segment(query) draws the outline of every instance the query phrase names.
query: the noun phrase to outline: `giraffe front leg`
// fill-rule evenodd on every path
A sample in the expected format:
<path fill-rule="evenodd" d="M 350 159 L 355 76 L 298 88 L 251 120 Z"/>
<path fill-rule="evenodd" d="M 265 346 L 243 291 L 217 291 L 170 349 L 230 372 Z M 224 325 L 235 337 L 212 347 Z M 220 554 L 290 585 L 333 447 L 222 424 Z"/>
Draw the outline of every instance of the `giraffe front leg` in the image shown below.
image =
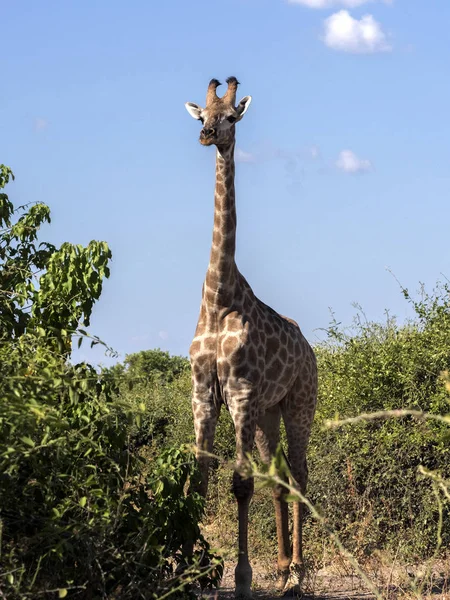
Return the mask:
<path fill-rule="evenodd" d="M 254 478 L 241 475 L 247 464 L 247 454 L 252 452 L 255 437 L 256 423 L 256 411 L 249 401 L 240 401 L 237 410 L 232 412 L 236 433 L 236 469 L 233 475 L 233 490 L 238 506 L 238 523 L 239 527 L 238 542 L 238 561 L 235 571 L 235 592 L 236 598 L 251 598 L 252 569 L 250 565 L 248 554 L 248 518 L 249 506 L 254 490 Z"/>
<path fill-rule="evenodd" d="M 201 476 L 201 481 L 197 491 L 204 497 L 206 497 L 208 487 L 209 467 L 215 434 L 216 426 L 220 408 L 215 401 L 212 390 L 195 384 L 194 381 L 194 388 L 192 400 L 192 408 L 193 412 L 196 441 L 196 454 Z"/>
<path fill-rule="evenodd" d="M 196 455 L 199 467 L 200 475 L 200 481 L 189 488 L 189 492 L 196 491 L 206 498 L 208 486 L 210 457 L 213 447 L 216 426 L 220 410 L 220 406 L 215 400 L 212 387 L 197 383 L 194 379 L 193 386 L 192 407 L 196 440 Z M 187 540 L 183 546 L 183 556 L 190 557 L 193 555 L 194 544 L 193 540 Z"/>
<path fill-rule="evenodd" d="M 233 489 L 238 505 L 238 524 L 239 528 L 238 539 L 238 562 L 235 571 L 235 594 L 236 598 L 251 598 L 252 569 L 249 561 L 248 552 L 248 514 L 250 501 L 253 494 L 254 486 L 254 481 L 252 477 L 245 479 L 236 471 L 233 475 Z"/>

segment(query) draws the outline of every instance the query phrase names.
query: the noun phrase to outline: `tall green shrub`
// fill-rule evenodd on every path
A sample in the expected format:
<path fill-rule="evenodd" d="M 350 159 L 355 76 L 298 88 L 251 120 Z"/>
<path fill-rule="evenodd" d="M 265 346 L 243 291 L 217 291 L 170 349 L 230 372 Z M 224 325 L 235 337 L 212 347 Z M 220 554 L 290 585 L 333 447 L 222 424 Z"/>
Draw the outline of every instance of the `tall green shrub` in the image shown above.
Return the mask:
<path fill-rule="evenodd" d="M 120 383 L 109 373 L 100 373 L 88 364 L 71 365 L 68 361 L 73 335 L 82 341 L 87 334 L 78 327 L 88 325 L 93 305 L 101 293 L 103 278 L 108 276 L 109 249 L 104 242 L 92 242 L 86 247 L 63 244 L 59 250 L 49 244 L 37 244 L 37 233 L 41 222 L 50 221 L 49 208 L 42 204 L 16 211 L 5 193 L 0 195 L 0 305 L 0 594 L 10 600 L 34 599 L 41 596 L 87 598 L 146 599 L 176 591 L 188 592 L 201 573 L 204 585 L 213 584 L 220 566 L 198 529 L 204 502 L 196 493 L 186 497 L 185 490 L 189 480 L 198 476 L 193 454 L 183 447 L 167 448 L 154 455 L 148 465 L 131 443 L 132 437 L 142 435 L 145 406 L 116 395 Z M 175 571 L 183 560 L 181 549 L 187 540 L 196 543 L 196 554 L 181 576 Z M 0 189 L 12 178 L 11 170 L 0 166 Z"/>
<path fill-rule="evenodd" d="M 323 430 L 325 419 L 343 418 L 382 410 L 413 409 L 434 414 L 450 413 L 449 398 L 440 374 L 450 366 L 450 301 L 448 285 L 440 285 L 431 296 L 423 292 L 420 301 L 415 301 L 405 289 L 405 298 L 412 303 L 417 318 L 402 326 L 389 317 L 384 324 L 366 322 L 365 318 L 357 318 L 352 328 L 347 330 L 335 324 L 330 328 L 328 340 L 316 348 L 320 378 L 320 400 L 310 447 L 310 493 L 314 502 L 321 506 L 329 521 L 353 549 L 368 554 L 376 548 L 401 546 L 400 550 L 409 555 L 426 556 L 435 548 L 438 517 L 438 509 L 430 481 L 423 478 L 418 472 L 419 464 L 431 470 L 439 470 L 444 477 L 450 477 L 449 426 L 433 420 L 420 420 L 410 417 L 358 423 L 336 430 Z M 446 527 L 444 544 L 450 542 L 450 528 Z"/>

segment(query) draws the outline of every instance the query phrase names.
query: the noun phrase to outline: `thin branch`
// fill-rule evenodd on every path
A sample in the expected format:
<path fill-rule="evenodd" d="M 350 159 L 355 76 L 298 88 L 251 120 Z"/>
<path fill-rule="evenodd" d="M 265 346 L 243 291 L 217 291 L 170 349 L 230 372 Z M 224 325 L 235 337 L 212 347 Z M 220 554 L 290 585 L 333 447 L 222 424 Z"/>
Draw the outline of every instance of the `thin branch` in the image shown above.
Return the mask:
<path fill-rule="evenodd" d="M 85 583 L 85 584 L 77 586 L 73 586 L 62 588 L 54 588 L 56 589 L 47 590 L 39 592 L 35 592 L 36 595 L 41 595 L 60 592 L 59 591 L 62 589 L 70 590 L 74 590 L 78 589 L 81 590 L 85 590 L 88 582 Z"/>
<path fill-rule="evenodd" d="M 325 428 L 339 428 L 345 425 L 358 423 L 366 421 L 371 421 L 380 419 L 395 418 L 402 418 L 407 416 L 411 416 L 421 420 L 433 420 L 450 425 L 450 415 L 439 415 L 412 409 L 396 409 L 394 410 L 388 410 L 378 411 L 371 413 L 362 413 L 355 417 L 346 418 L 341 420 L 326 420 L 324 424 Z"/>

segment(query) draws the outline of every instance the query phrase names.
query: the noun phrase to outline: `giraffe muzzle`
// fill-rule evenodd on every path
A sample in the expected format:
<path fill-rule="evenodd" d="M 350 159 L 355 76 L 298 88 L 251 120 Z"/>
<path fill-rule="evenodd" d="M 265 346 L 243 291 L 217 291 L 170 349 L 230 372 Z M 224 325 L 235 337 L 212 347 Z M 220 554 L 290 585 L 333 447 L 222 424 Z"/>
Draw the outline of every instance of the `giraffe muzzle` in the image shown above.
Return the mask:
<path fill-rule="evenodd" d="M 216 135 L 216 129 L 212 128 L 203 128 L 200 133 L 200 139 L 201 143 L 205 143 L 207 144 L 212 142 Z"/>

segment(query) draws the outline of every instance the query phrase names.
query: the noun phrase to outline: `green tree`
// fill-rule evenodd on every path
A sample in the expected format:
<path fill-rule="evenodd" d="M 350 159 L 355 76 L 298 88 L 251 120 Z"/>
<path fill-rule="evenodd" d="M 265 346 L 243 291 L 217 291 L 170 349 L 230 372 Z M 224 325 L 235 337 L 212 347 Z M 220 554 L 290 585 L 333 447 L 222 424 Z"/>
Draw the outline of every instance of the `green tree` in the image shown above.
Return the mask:
<path fill-rule="evenodd" d="M 159 349 L 144 350 L 134 354 L 126 355 L 124 362 L 124 367 L 130 381 L 139 379 L 144 380 L 158 380 L 165 383 L 170 383 L 176 378 L 189 371 L 189 362 L 187 358 L 180 356 L 171 356 L 168 351 L 163 351 Z"/>
<path fill-rule="evenodd" d="M 80 325 L 88 327 L 94 302 L 100 297 L 104 277 L 109 277 L 109 263 L 111 252 L 106 242 L 92 241 L 85 247 L 64 242 L 59 249 L 47 242 L 38 242 L 38 233 L 42 223 L 50 223 L 50 208 L 41 202 L 15 209 L 7 194 L 0 192 L 0 335 L 6 339 L 19 336 L 24 333 L 38 333 L 57 343 L 60 350 L 69 354 L 71 347 L 71 338 Z M 11 169 L 0 164 L 0 189 L 15 178 Z"/>

